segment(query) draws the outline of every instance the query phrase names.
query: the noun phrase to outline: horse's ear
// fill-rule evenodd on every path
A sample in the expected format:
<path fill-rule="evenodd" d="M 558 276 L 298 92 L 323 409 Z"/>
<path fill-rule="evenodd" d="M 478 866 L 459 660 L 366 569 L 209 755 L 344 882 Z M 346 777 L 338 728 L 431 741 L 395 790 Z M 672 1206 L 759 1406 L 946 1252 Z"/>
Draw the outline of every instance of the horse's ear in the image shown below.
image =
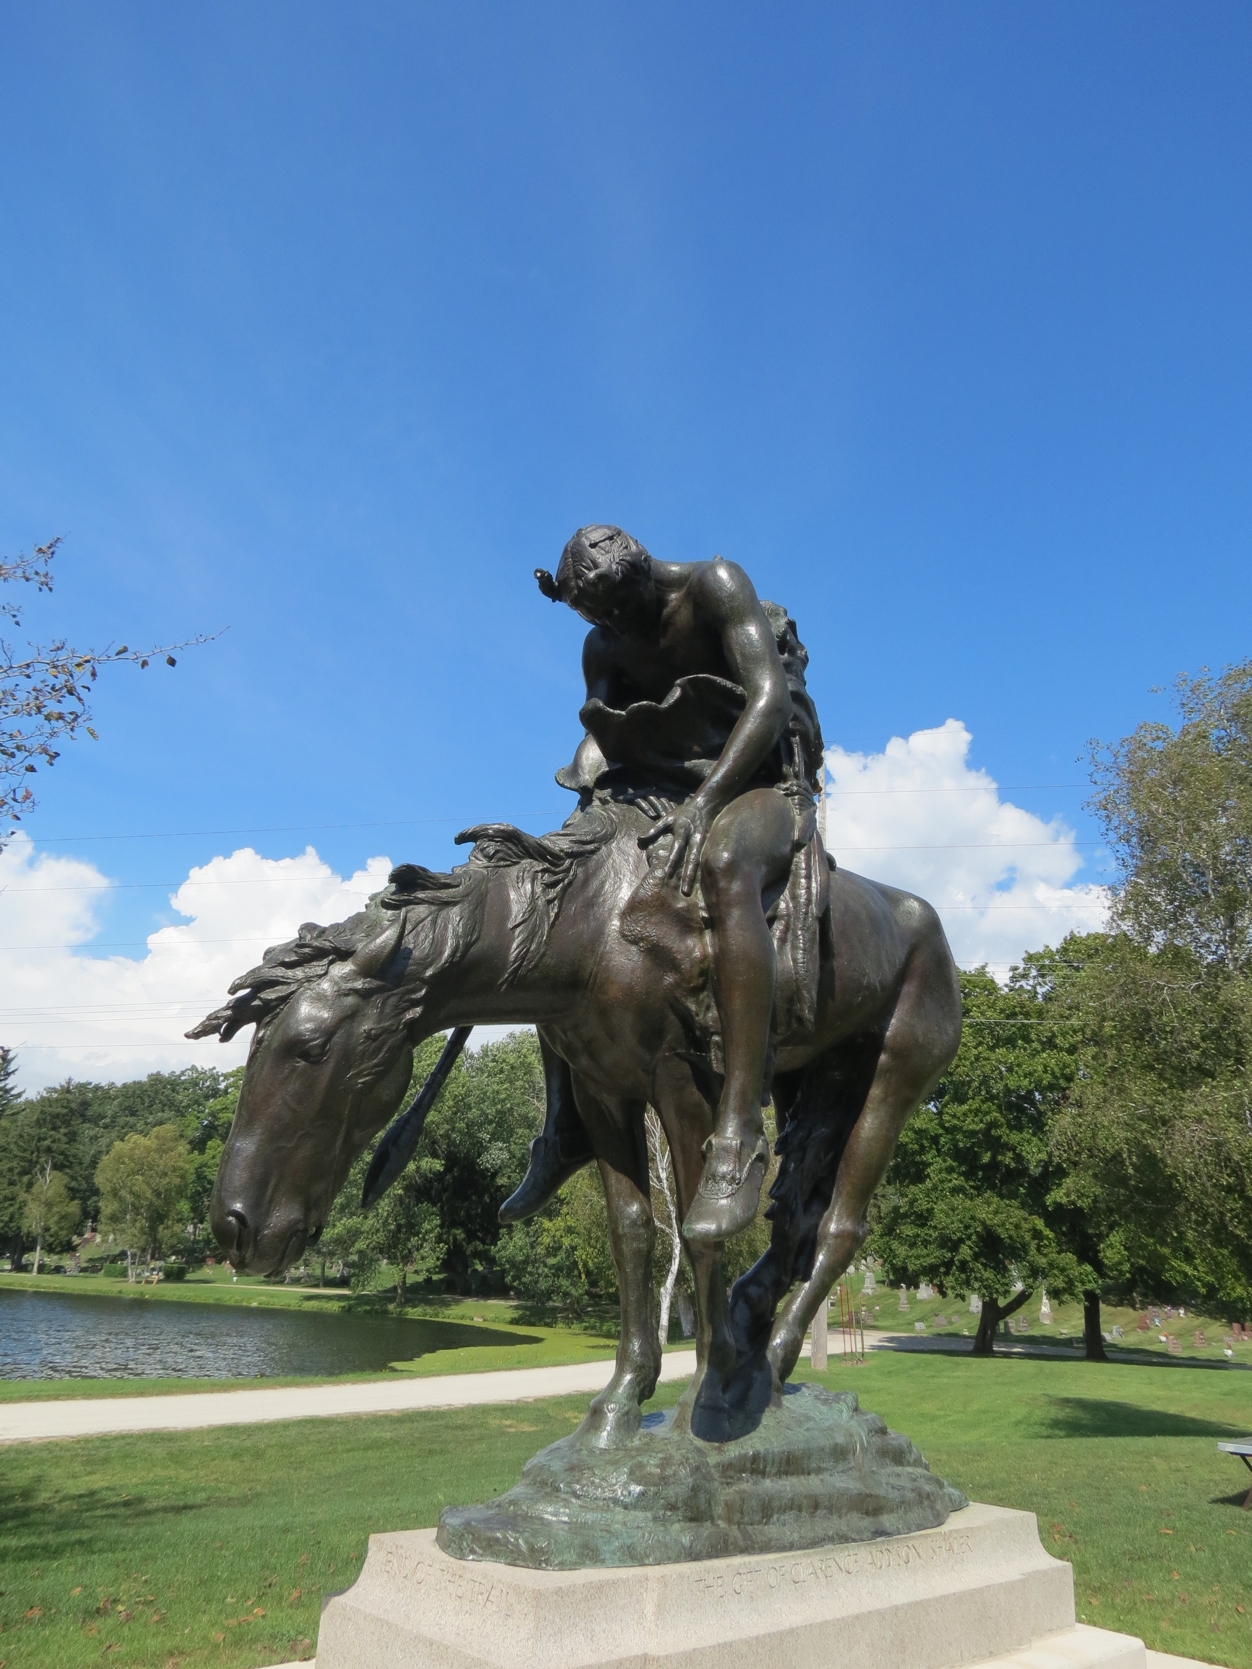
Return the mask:
<path fill-rule="evenodd" d="M 403 938 L 406 922 L 404 914 L 399 911 L 392 922 L 387 923 L 380 932 L 360 946 L 351 957 L 349 966 L 356 976 L 377 979 L 399 948 Z"/>

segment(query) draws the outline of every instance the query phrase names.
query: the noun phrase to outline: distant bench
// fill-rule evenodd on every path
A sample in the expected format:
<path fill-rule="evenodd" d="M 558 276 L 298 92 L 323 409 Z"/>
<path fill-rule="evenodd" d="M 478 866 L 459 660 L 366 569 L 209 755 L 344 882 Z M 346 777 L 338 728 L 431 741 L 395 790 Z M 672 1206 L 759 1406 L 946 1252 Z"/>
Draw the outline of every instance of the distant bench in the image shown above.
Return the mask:
<path fill-rule="evenodd" d="M 1229 1453 L 1239 1456 L 1243 1461 L 1246 1467 L 1252 1472 L 1252 1437 L 1229 1442 L 1220 1442 L 1217 1446 L 1220 1451 Z M 1252 1510 L 1252 1487 L 1242 1503 L 1245 1510 Z"/>

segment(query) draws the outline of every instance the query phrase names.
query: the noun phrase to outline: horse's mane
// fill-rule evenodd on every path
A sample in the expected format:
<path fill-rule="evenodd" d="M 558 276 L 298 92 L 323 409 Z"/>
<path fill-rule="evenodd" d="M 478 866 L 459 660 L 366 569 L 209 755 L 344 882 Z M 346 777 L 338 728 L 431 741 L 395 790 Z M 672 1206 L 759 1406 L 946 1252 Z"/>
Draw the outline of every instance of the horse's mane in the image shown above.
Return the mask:
<path fill-rule="evenodd" d="M 390 871 L 387 888 L 370 898 L 367 908 L 332 926 L 303 923 L 295 939 L 267 949 L 260 964 L 231 982 L 231 1001 L 213 1012 L 185 1035 L 198 1039 L 215 1033 L 225 1043 L 247 1024 L 256 1023 L 258 1036 L 303 985 L 322 979 L 332 967 L 349 959 L 387 930 L 386 913 L 402 912 L 403 930 L 387 968 L 400 970 L 389 983 L 426 984 L 465 954 L 480 935 L 488 872 L 507 868 L 513 901 L 509 922 L 511 946 L 504 984 L 510 984 L 531 967 L 545 948 L 579 859 L 605 846 L 616 834 L 619 822 L 616 807 L 598 803 L 575 812 L 559 832 L 536 838 L 508 824 L 480 824 L 455 836 L 456 844 L 474 843 L 468 862 L 444 874 L 407 862 Z"/>

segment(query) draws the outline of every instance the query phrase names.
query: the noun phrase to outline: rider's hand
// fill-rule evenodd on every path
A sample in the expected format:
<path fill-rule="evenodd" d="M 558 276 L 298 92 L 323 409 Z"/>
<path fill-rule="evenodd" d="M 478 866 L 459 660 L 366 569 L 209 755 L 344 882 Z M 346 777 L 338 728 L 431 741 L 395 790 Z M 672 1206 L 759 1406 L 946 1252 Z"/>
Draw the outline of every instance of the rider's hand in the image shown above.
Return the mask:
<path fill-rule="evenodd" d="M 673 838 L 673 846 L 666 862 L 665 877 L 670 878 L 681 871 L 681 893 L 689 897 L 694 887 L 704 846 L 712 823 L 712 816 L 696 798 L 678 807 L 640 838 L 640 846 L 649 845 L 668 832 Z"/>

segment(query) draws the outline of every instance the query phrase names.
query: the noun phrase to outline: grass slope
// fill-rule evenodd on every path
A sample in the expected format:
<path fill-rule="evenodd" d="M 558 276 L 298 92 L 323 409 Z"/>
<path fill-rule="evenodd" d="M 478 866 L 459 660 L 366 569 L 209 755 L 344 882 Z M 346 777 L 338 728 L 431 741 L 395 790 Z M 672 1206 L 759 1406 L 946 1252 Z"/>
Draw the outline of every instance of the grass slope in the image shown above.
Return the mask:
<path fill-rule="evenodd" d="M 105 1660 L 123 1669 L 248 1669 L 314 1653 L 320 1596 L 354 1581 L 371 1530 L 433 1524 L 443 1504 L 485 1499 L 511 1485 L 528 1455 L 574 1427 L 586 1398 L 533 1404 L 21 1446 L 0 1451 L 0 1664 L 5 1669 L 72 1669 Z M 935 1468 L 977 1499 L 1036 1511 L 1046 1547 L 1075 1565 L 1079 1613 L 1092 1623 L 1142 1635 L 1157 1649 L 1252 1669 L 1252 1515 L 1239 1511 L 1244 1475 L 1236 1460 L 1216 1452 L 1217 1438 L 1252 1428 L 1252 1384 L 1245 1373 L 1207 1369 L 877 1354 L 861 1367 L 804 1375 L 847 1389 L 917 1441 Z M 665 1386 L 657 1406 L 671 1404 L 679 1388 Z"/>

